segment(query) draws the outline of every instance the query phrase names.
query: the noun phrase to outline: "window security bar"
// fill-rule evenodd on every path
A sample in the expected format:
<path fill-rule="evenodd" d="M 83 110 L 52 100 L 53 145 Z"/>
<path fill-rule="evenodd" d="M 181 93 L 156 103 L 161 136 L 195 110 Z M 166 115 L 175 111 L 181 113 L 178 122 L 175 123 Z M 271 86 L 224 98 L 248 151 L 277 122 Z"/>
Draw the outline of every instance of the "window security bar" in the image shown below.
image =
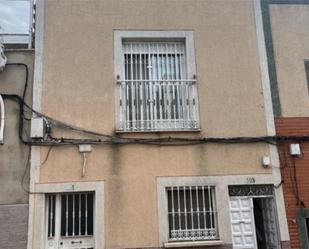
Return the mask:
<path fill-rule="evenodd" d="M 187 72 L 186 66 L 185 44 L 182 42 L 123 42 L 123 49 L 124 79 L 117 80 L 119 97 L 119 131 L 149 131 L 172 130 L 192 130 L 199 128 L 196 86 L 196 79 L 186 79 Z"/>
<path fill-rule="evenodd" d="M 199 240 L 213 240 L 218 239 L 217 212 L 214 197 L 214 187 L 210 186 L 179 186 L 167 188 L 168 206 L 169 234 L 169 240 L 172 241 Z"/>
<path fill-rule="evenodd" d="M 60 236 L 63 237 L 82 236 L 86 236 L 93 235 L 93 193 L 79 193 L 69 194 L 61 194 L 59 199 L 60 203 L 60 210 L 56 210 L 57 195 L 53 194 L 47 196 L 48 213 L 48 237 L 51 238 L 55 236 L 55 227 L 57 216 L 60 220 Z"/>
<path fill-rule="evenodd" d="M 120 104 L 119 102 L 121 116 L 120 121 L 120 130 L 128 131 L 148 130 L 199 129 L 198 122 L 196 117 L 197 107 L 195 99 L 192 95 L 192 86 L 196 81 L 183 80 L 148 80 L 144 81 L 136 80 L 126 80 L 126 81 L 119 82 Z"/>

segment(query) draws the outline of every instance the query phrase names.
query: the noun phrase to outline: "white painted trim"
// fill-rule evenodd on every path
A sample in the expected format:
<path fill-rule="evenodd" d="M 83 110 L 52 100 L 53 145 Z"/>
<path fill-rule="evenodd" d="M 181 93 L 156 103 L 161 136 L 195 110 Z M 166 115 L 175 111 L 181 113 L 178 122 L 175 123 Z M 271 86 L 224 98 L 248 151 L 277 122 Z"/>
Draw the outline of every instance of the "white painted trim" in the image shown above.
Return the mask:
<path fill-rule="evenodd" d="M 261 4 L 260 0 L 254 0 L 253 4 L 257 39 L 258 51 L 260 67 L 261 79 L 264 101 L 264 108 L 265 112 L 266 122 L 267 135 L 272 136 L 276 134 L 275 126 L 272 103 L 270 84 L 268 66 L 267 55 L 266 50 L 264 33 L 263 26 L 263 20 L 261 8 Z M 277 207 L 277 211 L 278 219 L 280 230 L 280 238 L 282 241 L 286 241 L 290 240 L 289 236 L 288 227 L 286 216 L 284 200 L 282 187 L 275 189 L 275 199 Z M 271 160 L 272 169 L 273 181 L 275 185 L 281 183 L 280 163 L 277 148 L 275 145 L 269 145 L 270 156 Z"/>
<path fill-rule="evenodd" d="M 46 225 L 45 226 L 46 218 L 45 212 L 46 210 L 46 202 L 45 198 L 46 194 L 51 193 L 59 193 L 82 192 L 91 191 L 95 192 L 94 219 L 94 228 L 95 248 L 101 249 L 105 248 L 104 229 L 104 181 L 96 181 L 94 182 L 83 182 L 61 183 L 35 184 L 35 190 L 38 194 L 35 195 L 35 208 L 34 218 L 35 222 L 33 228 L 33 236 L 35 239 L 32 244 L 31 249 L 40 249 L 45 248 L 45 242 L 47 238 Z"/>
<path fill-rule="evenodd" d="M 34 66 L 33 93 L 33 108 L 38 111 L 42 111 L 42 100 L 43 62 L 44 22 L 44 10 L 45 0 L 36 0 L 36 15 L 35 56 Z M 42 197 L 33 194 L 29 194 L 29 206 L 28 229 L 28 233 L 27 248 L 32 249 L 34 244 L 38 239 L 34 237 L 34 231 L 38 229 L 44 229 L 44 221 L 40 224 L 35 221 L 35 216 L 44 217 L 44 213 L 37 212 L 40 207 L 36 203 L 40 202 Z M 34 192 L 35 187 L 35 183 L 39 183 L 40 167 L 40 154 L 41 150 L 39 146 L 32 146 L 31 149 L 30 172 L 30 181 L 29 186 L 30 192 Z M 44 246 L 43 244 L 40 246 Z"/>
<path fill-rule="evenodd" d="M 215 241 L 202 241 L 184 242 L 172 242 L 164 243 L 164 247 L 166 248 L 183 247 L 187 247 L 204 246 L 214 246 L 223 245 L 224 243 L 223 241 L 217 240 Z"/>
<path fill-rule="evenodd" d="M 255 184 L 273 184 L 273 179 L 271 174 L 261 174 L 257 175 L 239 175 L 217 176 L 202 176 L 180 177 L 158 177 L 157 180 L 158 217 L 159 233 L 159 242 L 162 247 L 165 243 L 168 243 L 168 233 L 167 206 L 167 202 L 166 187 L 187 186 L 193 185 L 195 186 L 210 185 L 215 186 L 215 193 L 218 216 L 218 227 L 220 240 L 228 244 L 232 244 L 232 235 L 230 218 L 229 205 L 229 201 L 228 186 L 231 185 L 247 184 L 247 178 L 255 177 Z"/>

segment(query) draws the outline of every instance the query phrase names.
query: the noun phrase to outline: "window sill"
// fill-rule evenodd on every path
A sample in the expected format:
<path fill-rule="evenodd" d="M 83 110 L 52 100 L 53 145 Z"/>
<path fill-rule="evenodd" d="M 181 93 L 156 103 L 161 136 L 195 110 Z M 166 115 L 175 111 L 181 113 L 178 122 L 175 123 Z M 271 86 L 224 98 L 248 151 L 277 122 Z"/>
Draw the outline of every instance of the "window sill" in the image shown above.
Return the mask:
<path fill-rule="evenodd" d="M 202 130 L 199 128 L 195 128 L 197 129 L 176 129 L 158 130 L 115 130 L 115 133 L 121 133 L 119 134 L 126 133 L 171 133 L 178 132 L 176 133 L 185 132 L 199 132 Z"/>
<path fill-rule="evenodd" d="M 224 243 L 223 241 L 219 240 L 214 240 L 212 241 L 196 241 L 178 242 L 170 242 L 164 243 L 164 247 L 167 248 L 184 247 L 188 247 L 205 246 L 214 246 L 223 245 Z"/>

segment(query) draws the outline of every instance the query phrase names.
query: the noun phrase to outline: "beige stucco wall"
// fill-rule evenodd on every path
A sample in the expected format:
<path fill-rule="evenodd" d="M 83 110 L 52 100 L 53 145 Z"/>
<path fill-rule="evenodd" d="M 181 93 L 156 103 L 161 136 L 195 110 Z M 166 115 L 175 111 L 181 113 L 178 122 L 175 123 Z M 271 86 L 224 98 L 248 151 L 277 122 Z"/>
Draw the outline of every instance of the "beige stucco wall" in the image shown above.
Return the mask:
<path fill-rule="evenodd" d="M 309 114 L 309 105 L 308 88 L 304 65 L 304 60 L 309 59 L 309 36 L 308 32 L 309 18 L 309 5 L 285 5 L 270 5 L 270 11 L 272 34 L 275 56 L 279 93 L 282 110 L 282 116 L 287 117 L 307 117 Z"/>
<path fill-rule="evenodd" d="M 199 101 L 200 105 L 201 132 L 175 134 L 183 136 L 205 136 L 210 137 L 266 135 L 266 126 L 261 85 L 252 2 L 245 0 L 208 1 L 164 0 L 149 1 L 143 0 L 88 0 L 67 0 L 63 1 L 47 0 L 45 10 L 44 55 L 43 70 L 43 113 L 63 121 L 89 129 L 108 134 L 114 134 L 115 124 L 115 88 L 113 52 L 113 30 L 193 30 L 195 43 Z M 266 144 L 222 145 L 209 144 L 203 145 L 166 147 L 134 145 L 118 146 L 93 146 L 93 151 L 87 154 L 87 163 L 86 176 L 81 178 L 82 157 L 75 146 L 53 148 L 46 163 L 41 167 L 40 182 L 59 182 L 105 180 L 105 214 L 106 248 L 158 246 L 158 231 L 156 189 L 156 176 L 181 176 L 247 174 L 265 174 L 271 172 L 261 166 L 261 156 L 270 154 Z M 41 153 L 43 162 L 48 149 L 44 148 Z M 156 133 L 155 137 L 169 135 Z"/>

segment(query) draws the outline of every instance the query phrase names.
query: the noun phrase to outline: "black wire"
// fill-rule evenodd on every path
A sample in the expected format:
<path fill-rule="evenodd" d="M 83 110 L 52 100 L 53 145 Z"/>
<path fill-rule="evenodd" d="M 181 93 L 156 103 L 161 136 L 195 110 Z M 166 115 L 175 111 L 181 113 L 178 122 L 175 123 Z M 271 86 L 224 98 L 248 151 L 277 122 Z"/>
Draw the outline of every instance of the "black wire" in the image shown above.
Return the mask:
<path fill-rule="evenodd" d="M 28 65 L 24 63 L 6 63 L 6 66 L 23 66 L 25 69 L 25 76 L 24 87 L 22 97 L 23 101 L 25 101 L 25 98 L 28 86 L 29 70 Z"/>
<path fill-rule="evenodd" d="M 46 194 L 43 192 L 33 192 L 28 189 L 27 190 L 24 186 L 24 182 L 26 177 L 27 172 L 29 171 L 30 165 L 31 150 L 31 146 L 29 146 L 28 155 L 27 154 L 26 164 L 22 179 L 20 183 L 22 190 L 28 194 Z"/>
<path fill-rule="evenodd" d="M 294 178 L 296 190 L 297 205 L 300 206 L 302 202 L 300 198 L 298 183 L 297 174 L 295 159 L 295 158 L 293 155 L 292 158 Z"/>
<path fill-rule="evenodd" d="M 30 146 L 29 146 L 27 157 L 26 162 L 26 166 L 23 174 L 22 179 L 20 183 L 21 185 L 21 189 L 22 187 L 23 191 L 29 194 L 29 190 L 24 187 L 24 181 L 30 165 L 31 148 Z"/>
<path fill-rule="evenodd" d="M 51 145 L 50 148 L 49 148 L 45 158 L 41 164 L 40 166 L 43 166 L 47 161 L 52 150 L 54 146 L 55 145 Z"/>
<path fill-rule="evenodd" d="M 41 113 L 35 110 L 26 103 L 20 96 L 13 94 L 3 94 L 3 99 L 10 99 L 18 102 L 20 107 L 19 124 L 19 136 L 21 141 L 25 144 L 43 146 L 47 146 L 56 145 L 54 146 L 67 145 L 92 144 L 138 144 L 159 146 L 186 145 L 191 145 L 209 143 L 229 144 L 242 143 L 246 144 L 251 143 L 266 143 L 274 145 L 286 141 L 309 141 L 309 135 L 295 136 L 270 136 L 248 137 L 233 137 L 217 138 L 213 137 L 211 138 L 199 137 L 195 138 L 179 137 L 146 138 L 135 138 L 121 137 L 110 135 L 100 133 L 73 126 L 57 120 Z M 87 139 L 59 138 L 48 136 L 48 140 L 25 140 L 23 137 L 23 132 L 24 126 L 23 119 L 24 107 L 27 108 L 38 116 L 46 119 L 50 125 L 67 129 L 98 137 L 98 139 Z"/>

